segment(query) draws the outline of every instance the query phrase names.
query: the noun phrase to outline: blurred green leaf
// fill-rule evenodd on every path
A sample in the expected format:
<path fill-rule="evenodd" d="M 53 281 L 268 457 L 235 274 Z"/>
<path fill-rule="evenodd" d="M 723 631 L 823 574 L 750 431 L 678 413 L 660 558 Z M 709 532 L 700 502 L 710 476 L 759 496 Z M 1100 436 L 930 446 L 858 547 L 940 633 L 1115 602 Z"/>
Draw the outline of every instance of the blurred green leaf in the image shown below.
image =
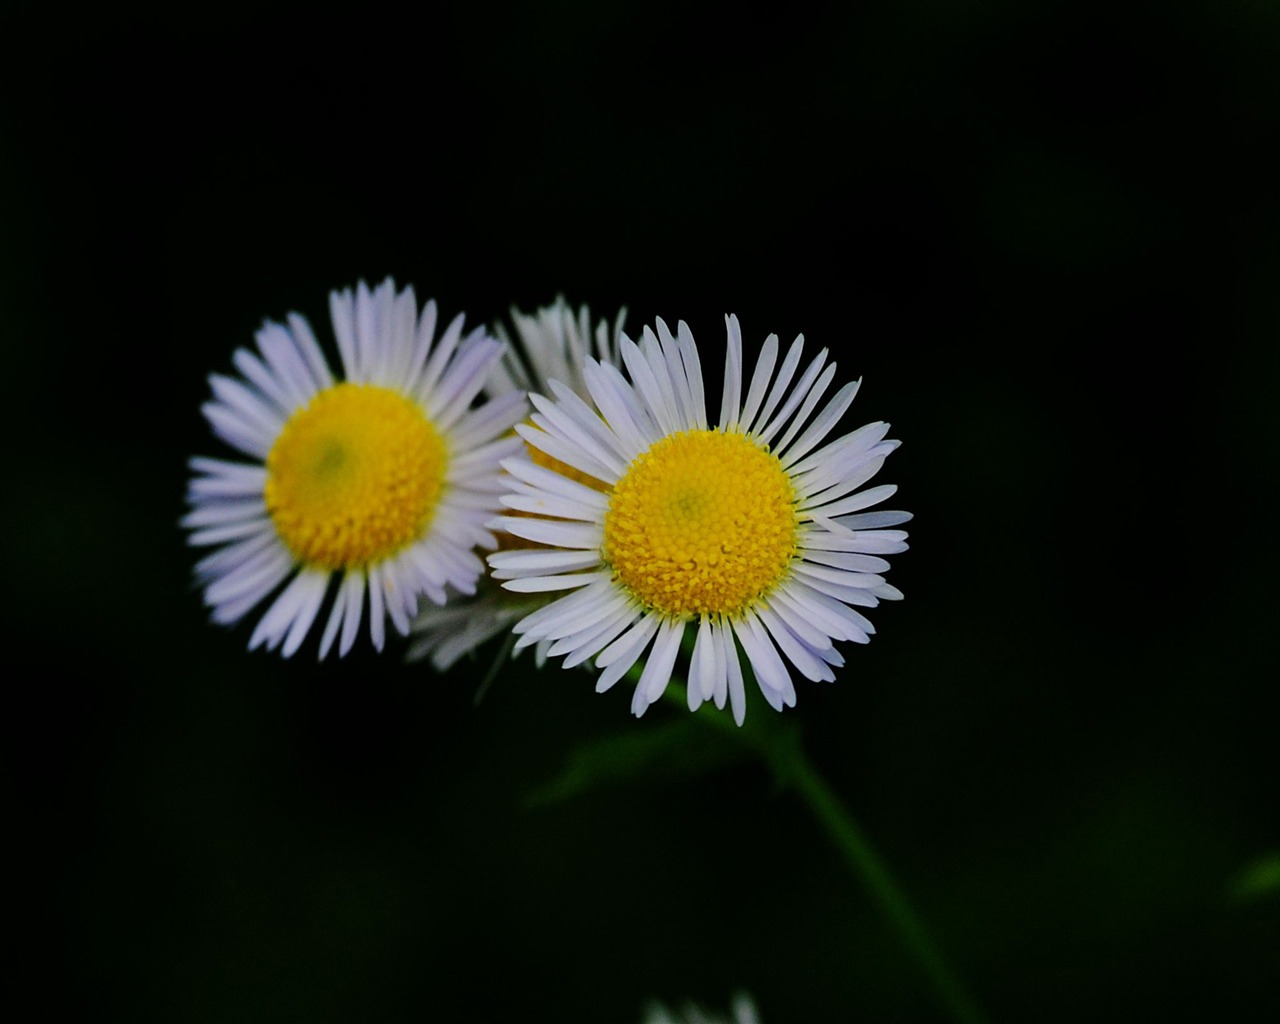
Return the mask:
<path fill-rule="evenodd" d="M 558 776 L 533 790 L 528 799 L 529 807 L 545 806 L 565 801 L 595 789 L 622 784 L 676 781 L 708 773 L 751 757 L 751 751 L 730 734 L 718 734 L 691 716 L 652 726 L 639 725 L 631 731 L 580 744 L 570 753 L 565 766 Z"/>
<path fill-rule="evenodd" d="M 1280 896 L 1280 853 L 1272 853 L 1262 857 L 1242 871 L 1230 884 L 1229 891 L 1232 897 L 1239 901 L 1249 901 Z"/>

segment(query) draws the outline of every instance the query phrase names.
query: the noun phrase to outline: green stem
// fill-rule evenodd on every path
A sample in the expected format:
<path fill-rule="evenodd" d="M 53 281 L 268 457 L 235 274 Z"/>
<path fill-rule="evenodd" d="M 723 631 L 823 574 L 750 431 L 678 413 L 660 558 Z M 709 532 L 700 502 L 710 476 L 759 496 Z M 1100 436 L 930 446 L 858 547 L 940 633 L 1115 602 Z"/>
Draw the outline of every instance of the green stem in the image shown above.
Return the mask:
<path fill-rule="evenodd" d="M 913 954 L 933 984 L 936 991 L 956 1020 L 969 1024 L 986 1024 L 987 1020 L 967 992 L 958 974 L 947 962 L 920 919 L 847 808 L 805 754 L 797 730 L 772 727 L 739 729 L 722 713 L 698 714 L 700 720 L 737 736 L 763 756 L 781 781 L 797 793 L 835 844 L 847 864 L 872 894 L 905 947 Z M 674 679 L 666 694 L 673 700 L 685 704 L 683 688 Z"/>
<path fill-rule="evenodd" d="M 959 977 L 943 956 L 922 922 L 846 807 L 804 753 L 797 741 L 787 763 L 774 766 L 790 783 L 825 829 L 853 870 L 857 873 L 878 902 L 903 943 L 916 957 L 956 1019 L 971 1024 L 982 1024 L 986 1019 L 971 999 Z"/>

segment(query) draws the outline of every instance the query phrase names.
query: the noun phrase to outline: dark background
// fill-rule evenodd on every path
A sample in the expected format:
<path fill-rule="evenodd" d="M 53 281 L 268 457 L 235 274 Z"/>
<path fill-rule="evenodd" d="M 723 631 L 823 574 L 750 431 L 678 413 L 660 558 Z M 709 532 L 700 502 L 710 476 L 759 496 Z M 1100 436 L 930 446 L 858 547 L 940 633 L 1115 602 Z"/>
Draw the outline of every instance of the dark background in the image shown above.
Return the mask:
<path fill-rule="evenodd" d="M 767 332 L 804 335 L 865 381 L 848 425 L 887 418 L 904 445 L 882 474 L 918 518 L 890 576 L 908 598 L 873 615 L 880 632 L 830 687 L 801 683 L 793 721 L 993 1020 L 1264 1019 L 1280 1007 L 1280 889 L 1240 881 L 1280 848 L 1276 736 L 1276 391 L 1280 329 L 1280 9 L 1273 5 L 967 3 L 938 1 L 706 18 L 646 3 L 423 8 L 411 18 L 374 5 L 7 3 L 0 14 L 0 338 L 4 342 L 6 658 L 11 974 L 38 994 L 46 1017 L 131 1021 L 636 1020 L 650 997 L 724 1007 L 736 988 L 753 992 L 765 1022 L 946 1019 L 873 905 L 795 798 L 706 730 L 687 729 L 690 758 L 637 759 L 628 779 L 530 807 L 582 742 L 671 732 L 683 713 L 658 706 L 637 724 L 623 688 L 597 697 L 587 677 L 518 663 L 472 704 L 489 655 L 444 677 L 363 650 L 342 663 L 244 653 L 250 629 L 208 625 L 178 525 L 190 454 L 223 454 L 199 414 L 209 371 L 223 371 L 263 319 L 301 310 L 325 333 L 328 290 L 390 275 L 479 323 L 565 295 L 604 316 L 627 304 L 630 325 L 687 319 L 714 367 L 727 311 L 740 315 L 751 360 Z"/>

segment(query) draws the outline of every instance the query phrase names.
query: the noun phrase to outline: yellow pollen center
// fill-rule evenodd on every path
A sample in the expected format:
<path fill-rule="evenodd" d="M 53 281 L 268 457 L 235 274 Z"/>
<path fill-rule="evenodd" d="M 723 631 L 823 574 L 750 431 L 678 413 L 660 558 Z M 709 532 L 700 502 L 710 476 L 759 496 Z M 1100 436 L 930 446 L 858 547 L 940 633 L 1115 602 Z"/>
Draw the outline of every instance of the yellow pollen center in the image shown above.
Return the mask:
<path fill-rule="evenodd" d="M 339 570 L 381 561 L 418 538 L 432 519 L 442 487 L 447 461 L 445 442 L 417 405 L 399 393 L 376 385 L 341 383 L 321 392 L 289 418 L 267 456 L 266 505 L 280 537 L 298 560 L 314 567 Z"/>
<path fill-rule="evenodd" d="M 794 490 L 777 457 L 742 435 L 705 430 L 671 434 L 634 459 L 615 487 L 605 519 L 603 553 L 617 580 L 648 606 L 666 615 L 683 618 L 703 613 L 735 616 L 777 585 L 796 554 L 798 530 Z"/>

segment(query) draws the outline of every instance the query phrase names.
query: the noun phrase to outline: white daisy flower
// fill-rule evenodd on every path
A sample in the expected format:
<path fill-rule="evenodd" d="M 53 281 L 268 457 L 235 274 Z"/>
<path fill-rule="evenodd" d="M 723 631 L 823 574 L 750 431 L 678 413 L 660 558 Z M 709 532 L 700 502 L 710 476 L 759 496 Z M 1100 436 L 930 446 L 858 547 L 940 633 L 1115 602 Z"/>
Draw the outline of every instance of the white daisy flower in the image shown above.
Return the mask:
<path fill-rule="evenodd" d="M 339 655 L 347 653 L 359 632 L 367 592 L 370 636 L 376 649 L 383 647 L 386 618 L 404 635 L 422 594 L 442 604 L 448 592 L 472 593 L 485 566 L 473 549 L 497 546 L 488 527 L 501 490 L 499 463 L 523 446 L 510 428 L 528 412 L 523 394 L 514 392 L 471 407 L 504 346 L 479 327 L 465 334 L 460 313 L 436 340 L 437 310 L 433 300 L 419 313 L 412 287 L 398 293 L 390 279 L 371 292 L 366 285 L 330 294 L 330 310 L 343 372 L 336 380 L 305 317 L 290 313 L 285 324 L 266 322 L 256 336 L 258 353 L 239 348 L 232 359 L 241 376 L 210 375 L 213 399 L 201 408 L 218 437 L 253 460 L 249 463 L 195 457 L 184 522 L 191 544 L 217 548 L 195 566 L 215 622 L 234 624 L 288 581 L 256 625 L 248 645 L 294 654 L 316 621 L 332 585 L 335 591 L 318 650 L 322 659 L 337 639 Z"/>
<path fill-rule="evenodd" d="M 502 503 L 517 513 L 496 518 L 492 527 L 541 545 L 533 550 L 500 551 L 488 557 L 494 575 L 513 591 L 531 594 L 570 591 L 516 623 L 518 646 L 550 641 L 549 653 L 570 667 L 594 658 L 598 691 L 608 690 L 649 650 L 631 705 L 640 716 L 667 688 L 687 627 L 695 632 L 686 693 L 691 711 L 708 699 L 723 707 L 727 698 L 740 725 L 745 717 L 745 694 L 738 649 L 745 653 L 764 697 L 776 709 L 794 705 L 796 694 L 785 659 L 807 679 L 831 681 L 843 660 L 833 641 L 866 642 L 875 629 L 859 610 L 903 595 L 880 575 L 890 566 L 882 556 L 906 550 L 906 532 L 890 529 L 912 518 L 903 511 L 865 511 L 896 492 L 889 484 L 860 490 L 899 442 L 885 439 L 889 425 L 875 422 L 822 445 L 856 395 L 858 382 L 846 384 L 814 415 L 836 372 L 824 348 L 799 375 L 804 336 L 797 337 L 778 365 L 779 339 L 768 337 L 744 398 L 741 336 L 737 317 L 727 317 L 728 347 L 719 425 L 709 426 L 700 361 L 691 333 L 682 321 L 675 337 L 661 320 L 636 343 L 623 336 L 620 350 L 630 381 L 617 367 L 588 358 L 583 372 L 592 405 L 553 380 L 550 397 L 530 395 L 537 412 L 516 429 L 536 451 L 604 484 L 602 492 L 523 456 L 502 463 L 516 483 Z"/>
<path fill-rule="evenodd" d="M 585 399 L 588 395 L 583 373 L 588 355 L 616 365 L 625 309 L 620 311 L 612 324 L 602 319 L 593 328 L 589 309 L 584 305 L 575 312 L 562 296 L 530 315 L 511 308 L 514 338 L 502 324 L 495 325 L 494 333 L 508 343 L 501 360 L 494 363 L 485 386 L 485 393 L 496 396 L 546 389 L 550 380 L 557 380 Z M 450 601 L 442 607 L 423 607 L 412 623 L 413 641 L 406 656 L 410 661 L 429 657 L 434 667 L 443 672 L 485 642 L 506 631 L 520 619 L 550 599 L 545 595 L 516 595 L 482 579 L 475 595 Z M 590 486 L 604 486 L 532 449 L 528 454 L 541 464 L 571 476 Z M 534 543 L 499 533 L 498 540 L 501 547 L 533 548 Z M 541 665 L 547 645 L 541 645 L 537 659 Z"/>

